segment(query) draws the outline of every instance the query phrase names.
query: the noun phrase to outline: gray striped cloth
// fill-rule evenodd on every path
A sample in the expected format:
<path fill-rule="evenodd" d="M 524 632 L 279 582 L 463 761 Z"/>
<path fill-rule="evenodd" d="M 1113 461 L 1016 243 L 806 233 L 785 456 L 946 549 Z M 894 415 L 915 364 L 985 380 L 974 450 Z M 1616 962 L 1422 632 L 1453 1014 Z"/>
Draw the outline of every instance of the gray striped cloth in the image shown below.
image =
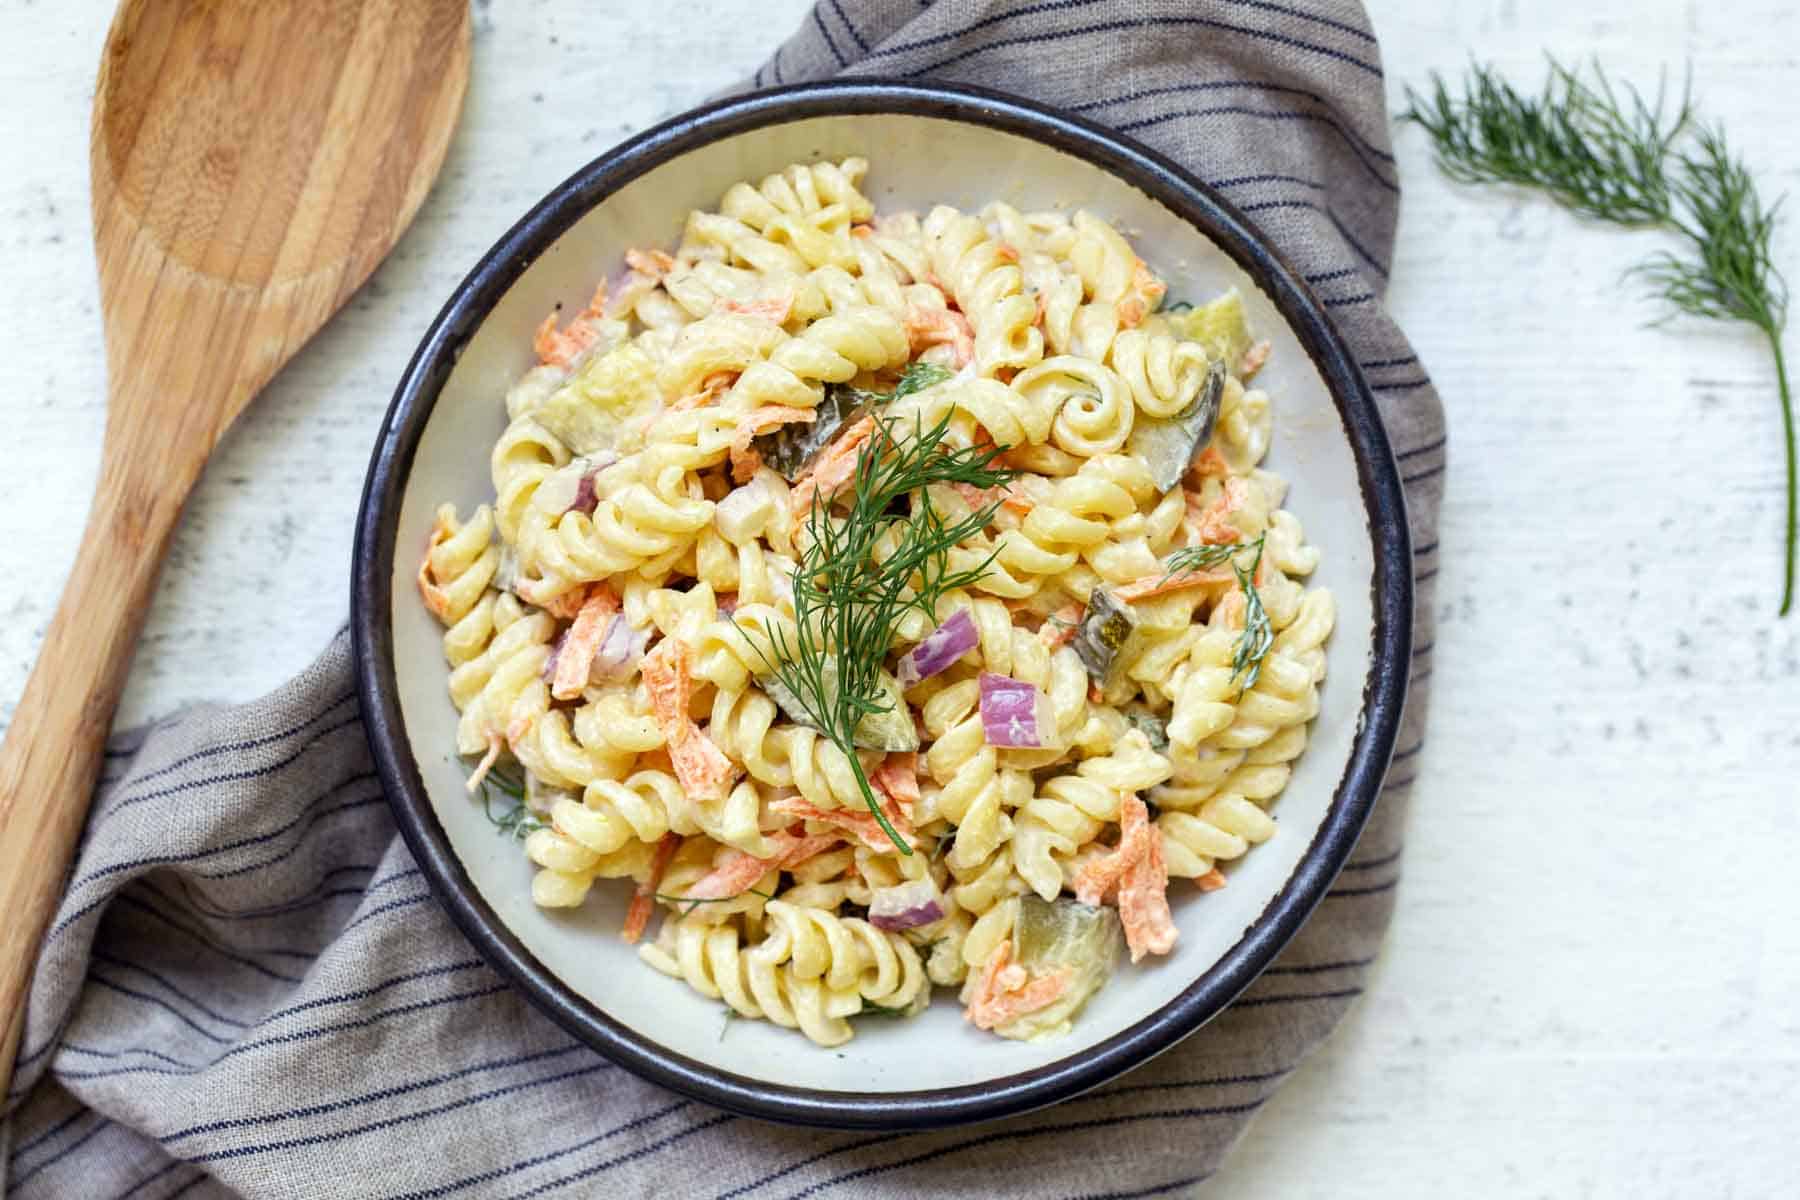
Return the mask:
<path fill-rule="evenodd" d="M 1106 122 L 1186 164 L 1257 222 L 1306 276 L 1343 326 L 1376 391 L 1407 478 L 1420 584 L 1413 699 L 1385 795 L 1349 867 L 1299 937 L 1241 1001 L 1187 1042 L 1131 1075 L 1049 1110 L 991 1125 L 902 1136 L 799 1131 L 732 1116 L 646 1084 L 576 1043 L 489 970 L 443 914 L 394 831 L 364 739 L 343 635 L 299 679 L 243 708 L 201 710 L 115 741 L 86 840 L 39 962 L 2 1147 L 11 1198 L 590 1196 L 790 1200 L 813 1196 L 1132 1197 L 1183 1193 L 1213 1173 L 1253 1113 L 1339 1021 L 1360 992 L 1391 913 L 1426 692 L 1445 437 L 1440 405 L 1414 354 L 1381 309 L 1399 200 L 1378 51 L 1364 12 L 1349 0 L 825 0 L 755 76 L 756 87 L 844 74 L 943 78 L 1009 89 Z"/>

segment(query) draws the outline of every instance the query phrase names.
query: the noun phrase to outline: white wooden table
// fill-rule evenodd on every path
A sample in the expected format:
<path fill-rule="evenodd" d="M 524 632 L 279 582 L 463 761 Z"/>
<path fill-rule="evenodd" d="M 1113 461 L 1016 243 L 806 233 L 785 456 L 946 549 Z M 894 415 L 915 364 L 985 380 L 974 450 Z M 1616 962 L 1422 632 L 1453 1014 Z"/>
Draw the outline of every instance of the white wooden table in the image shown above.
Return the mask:
<path fill-rule="evenodd" d="M 1443 527 L 1432 740 L 1422 759 L 1398 915 L 1374 984 L 1337 1037 L 1268 1105 L 1214 1191 L 1239 1197 L 1552 1196 L 1770 1196 L 1789 1191 L 1800 1102 L 1800 886 L 1800 618 L 1774 621 L 1782 483 L 1773 379 L 1763 352 L 1739 330 L 1643 327 L 1655 313 L 1619 275 L 1656 237 L 1602 232 L 1535 200 L 1456 189 L 1434 173 L 1417 130 L 1397 137 L 1406 195 L 1390 304 L 1448 399 L 1453 447 Z M 372 436 L 399 370 L 442 296 L 520 211 L 579 164 L 618 140 L 745 74 L 807 9 L 806 0 L 686 0 L 676 21 L 662 7 L 479 0 L 469 103 L 440 184 L 393 258 L 230 434 L 188 508 L 123 706 L 130 723 L 196 700 L 246 700 L 298 672 L 344 621 L 351 524 Z M 110 3 L 0 0 L 0 102 L 8 116 L 0 150 L 0 496 L 0 724 L 9 717 L 67 569 L 96 469 L 105 395 L 85 189 L 88 104 Z M 1594 53 L 1639 79 L 1691 60 L 1697 89 L 1773 191 L 1800 192 L 1795 93 L 1800 80 L 1800 16 L 1779 0 L 1375 0 L 1391 89 L 1477 55 L 1535 79 L 1545 47 L 1569 58 Z M 1780 260 L 1800 278 L 1800 238 L 1789 221 Z"/>

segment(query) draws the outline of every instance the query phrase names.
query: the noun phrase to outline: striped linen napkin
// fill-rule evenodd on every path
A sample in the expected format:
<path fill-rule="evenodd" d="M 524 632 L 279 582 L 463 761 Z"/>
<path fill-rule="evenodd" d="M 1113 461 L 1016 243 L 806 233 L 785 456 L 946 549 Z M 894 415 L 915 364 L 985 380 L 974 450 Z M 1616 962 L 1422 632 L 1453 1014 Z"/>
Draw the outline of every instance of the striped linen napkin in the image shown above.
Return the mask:
<path fill-rule="evenodd" d="M 1189 1040 L 1131 1075 L 1049 1110 L 990 1125 L 917 1135 L 844 1134 L 778 1127 L 730 1115 L 646 1084 L 573 1041 L 488 968 L 441 912 L 392 826 L 359 722 L 346 635 L 291 685 L 245 707 L 203 710 L 116 740 L 79 861 L 39 962 L 0 1152 L 10 1198 L 577 1196 L 798 1200 L 802 1197 L 1133 1197 L 1183 1193 L 1213 1173 L 1247 1121 L 1358 996 L 1391 914 L 1413 761 L 1421 745 L 1445 445 L 1441 405 L 1414 355 L 1381 308 L 1399 201 L 1377 46 L 1359 4 L 1345 0 L 824 0 L 754 78 L 757 87 L 845 74 L 940 78 L 1011 90 L 1109 124 L 1189 166 L 1258 223 L 1325 299 L 1372 382 L 1407 479 L 1420 588 L 1412 699 L 1386 792 L 1348 869 L 1284 955 L 1233 1007 Z"/>

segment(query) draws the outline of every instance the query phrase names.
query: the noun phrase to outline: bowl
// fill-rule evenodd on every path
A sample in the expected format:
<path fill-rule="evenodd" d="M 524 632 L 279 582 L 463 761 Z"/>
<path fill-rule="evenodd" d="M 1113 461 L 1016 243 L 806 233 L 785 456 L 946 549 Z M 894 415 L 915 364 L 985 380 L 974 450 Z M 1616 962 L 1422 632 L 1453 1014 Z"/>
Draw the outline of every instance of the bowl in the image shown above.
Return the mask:
<path fill-rule="evenodd" d="M 645 132 L 590 163 L 540 202 L 485 255 L 447 301 L 404 372 L 373 453 L 356 532 L 352 604 L 359 696 L 379 771 L 401 832 L 447 911 L 491 964 L 564 1028 L 635 1073 L 716 1106 L 767 1119 L 844 1128 L 916 1129 L 995 1118 L 1046 1105 L 1093 1087 L 1169 1048 L 1213 1018 L 1269 964 L 1328 889 L 1374 805 L 1399 727 L 1411 637 L 1410 552 L 1401 483 L 1372 398 L 1341 336 L 1297 274 L 1229 203 L 1174 163 L 1102 127 L 1013 98 L 943 85 L 859 81 L 798 86 L 710 104 Z M 487 454 L 504 423 L 503 394 L 532 361 L 532 330 L 555 303 L 576 311 L 627 247 L 672 244 L 688 209 L 713 206 L 732 181 L 760 178 L 792 162 L 858 154 L 872 161 L 866 191 L 882 210 L 946 202 L 971 209 L 998 198 L 1021 207 L 1087 207 L 1113 219 L 1180 295 L 1205 296 L 1238 285 L 1254 328 L 1274 345 L 1258 384 L 1275 397 L 1274 466 L 1294 483 L 1290 503 L 1325 556 L 1315 580 L 1332 586 L 1340 609 L 1313 738 L 1276 810 L 1281 832 L 1235 865 L 1229 888 L 1176 900 L 1181 943 L 1167 960 L 1121 969 L 1061 1041 L 1020 1044 L 978 1033 L 942 1001 L 913 1021 L 861 1022 L 855 1041 L 827 1051 L 766 1022 L 737 1021 L 722 1033 L 723 1007 L 643 965 L 618 935 L 629 888 L 601 885 L 581 909 L 548 913 L 530 901 L 530 863 L 465 794 L 438 626 L 421 605 L 412 578 L 436 505 L 450 499 L 464 512 L 492 496 Z"/>

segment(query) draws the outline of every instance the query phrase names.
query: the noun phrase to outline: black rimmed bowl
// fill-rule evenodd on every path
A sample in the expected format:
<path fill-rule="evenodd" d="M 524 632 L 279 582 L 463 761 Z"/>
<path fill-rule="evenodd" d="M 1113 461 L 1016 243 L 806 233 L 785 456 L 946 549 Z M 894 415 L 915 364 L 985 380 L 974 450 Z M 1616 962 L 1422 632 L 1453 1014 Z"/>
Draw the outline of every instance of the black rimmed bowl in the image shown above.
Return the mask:
<path fill-rule="evenodd" d="M 1102 127 L 1018 100 L 963 88 L 857 81 L 803 86 L 716 103 L 651 129 L 589 164 L 539 203 L 478 263 L 435 319 L 401 380 L 372 457 L 356 537 L 352 605 L 359 694 L 378 766 L 400 829 L 450 915 L 492 964 L 560 1024 L 630 1070 L 689 1095 L 751 1116 L 836 1127 L 923 1128 L 995 1118 L 1049 1104 L 1093 1087 L 1174 1045 L 1224 1009 L 1292 937 L 1347 859 L 1377 795 L 1397 734 L 1410 649 L 1412 604 L 1409 545 L 1401 483 L 1372 399 L 1340 335 L 1297 275 L 1231 206 L 1174 163 Z M 647 968 L 618 936 L 628 889 L 602 886 L 574 913 L 537 910 L 529 898 L 530 865 L 464 792 L 437 624 L 421 607 L 412 579 L 436 505 L 449 499 L 465 512 L 491 497 L 488 454 L 503 425 L 506 388 L 532 361 L 532 329 L 556 303 L 578 309 L 627 247 L 672 244 L 688 209 L 713 207 L 732 181 L 760 178 L 792 162 L 854 155 L 871 160 L 867 189 L 881 210 L 1006 201 L 1022 209 L 1086 207 L 1115 221 L 1179 296 L 1207 297 L 1233 284 L 1243 291 L 1253 327 L 1274 349 L 1256 384 L 1274 396 L 1275 441 L 1268 465 L 1293 482 L 1288 503 L 1325 556 L 1314 580 L 1334 589 L 1339 616 L 1312 741 L 1275 809 L 1280 833 L 1235 865 L 1228 888 L 1204 895 L 1179 883 L 1175 911 L 1182 941 L 1169 959 L 1121 969 L 1061 1042 L 1011 1043 L 973 1030 L 948 1001 L 910 1022 L 861 1022 L 855 1041 L 827 1051 L 767 1022 L 734 1021 L 722 1037 L 722 1006 Z"/>

